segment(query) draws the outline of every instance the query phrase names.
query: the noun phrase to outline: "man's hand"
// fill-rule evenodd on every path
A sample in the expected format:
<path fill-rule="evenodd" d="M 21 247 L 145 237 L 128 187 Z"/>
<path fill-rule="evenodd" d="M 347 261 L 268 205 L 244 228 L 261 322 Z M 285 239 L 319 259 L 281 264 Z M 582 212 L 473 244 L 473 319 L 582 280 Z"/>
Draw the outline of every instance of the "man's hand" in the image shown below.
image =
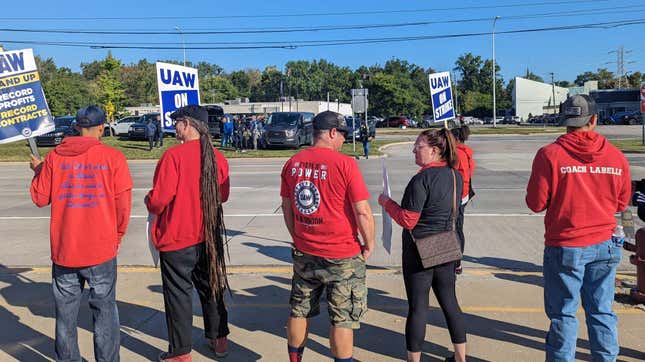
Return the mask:
<path fill-rule="evenodd" d="M 366 262 L 371 255 L 374 249 L 374 243 L 372 242 L 370 246 L 370 243 L 366 243 L 362 248 L 362 254 Z"/>
<path fill-rule="evenodd" d="M 386 205 L 389 200 L 391 200 L 392 199 L 388 196 L 384 194 L 380 194 L 378 200 L 379 205 L 384 206 Z"/>
<path fill-rule="evenodd" d="M 36 173 L 38 173 L 42 167 L 43 161 L 42 159 L 38 158 L 32 154 L 30 154 L 30 169 L 31 169 Z"/>

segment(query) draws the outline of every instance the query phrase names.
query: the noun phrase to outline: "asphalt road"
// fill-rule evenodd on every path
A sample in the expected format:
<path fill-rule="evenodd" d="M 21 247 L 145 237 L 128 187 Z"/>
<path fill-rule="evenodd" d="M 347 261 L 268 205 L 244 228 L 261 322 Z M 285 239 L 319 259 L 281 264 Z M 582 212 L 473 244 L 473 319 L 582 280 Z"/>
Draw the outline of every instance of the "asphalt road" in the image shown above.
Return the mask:
<path fill-rule="evenodd" d="M 477 195 L 468 207 L 465 224 L 466 238 L 465 267 L 501 268 L 522 271 L 540 271 L 543 245 L 543 217 L 532 213 L 524 204 L 525 187 L 529 177 L 532 158 L 539 148 L 555 139 L 557 135 L 502 136 L 475 136 L 468 142 L 474 150 L 477 167 L 474 182 Z M 290 263 L 290 241 L 279 210 L 280 170 L 285 161 L 281 159 L 230 159 L 232 188 L 230 200 L 225 206 L 226 223 L 229 230 L 231 265 L 284 265 Z M 32 204 L 28 192 L 31 175 L 26 163 L 0 163 L 0 230 L 2 230 L 0 264 L 7 266 L 49 266 L 49 208 L 39 209 Z M 360 160 L 359 163 L 372 197 L 370 201 L 376 219 L 377 249 L 369 263 L 373 265 L 395 267 L 400 265 L 400 239 L 401 229 L 395 226 L 392 253 L 388 254 L 381 246 L 381 209 L 375 200 L 382 189 L 382 163 L 386 166 L 390 175 L 393 198 L 400 199 L 406 184 L 418 168 L 414 165 L 410 144 L 402 144 L 387 148 L 388 158 Z M 119 256 L 120 265 L 148 265 L 152 263 L 146 239 L 146 213 L 143 197 L 151 185 L 155 162 L 134 161 L 129 163 L 134 182 L 132 219 Z M 629 158 L 633 179 L 645 178 L 645 155 L 629 154 Z M 603 128 L 600 133 L 608 133 L 608 137 L 633 138 L 640 127 L 626 127 L 620 128 Z M 624 257 L 621 270 L 633 270 Z"/>

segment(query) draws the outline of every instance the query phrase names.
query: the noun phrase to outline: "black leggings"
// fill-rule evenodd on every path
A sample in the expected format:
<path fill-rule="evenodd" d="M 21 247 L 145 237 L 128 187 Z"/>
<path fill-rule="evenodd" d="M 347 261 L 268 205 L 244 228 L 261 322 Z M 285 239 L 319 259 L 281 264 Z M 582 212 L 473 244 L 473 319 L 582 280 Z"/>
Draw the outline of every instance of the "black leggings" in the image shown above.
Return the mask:
<path fill-rule="evenodd" d="M 452 342 L 456 344 L 467 342 L 462 313 L 457 301 L 455 290 L 455 263 L 453 262 L 405 275 L 404 280 L 409 308 L 405 332 L 407 350 L 411 352 L 420 352 L 425 338 L 427 314 L 429 307 L 429 293 L 431 287 L 434 291 L 447 323 Z"/>

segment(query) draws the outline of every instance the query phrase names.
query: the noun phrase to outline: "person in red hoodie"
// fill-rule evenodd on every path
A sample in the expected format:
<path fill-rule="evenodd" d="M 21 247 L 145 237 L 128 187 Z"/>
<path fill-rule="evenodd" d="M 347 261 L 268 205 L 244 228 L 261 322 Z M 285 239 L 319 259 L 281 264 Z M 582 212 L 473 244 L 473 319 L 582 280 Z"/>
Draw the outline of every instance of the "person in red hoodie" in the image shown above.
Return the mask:
<path fill-rule="evenodd" d="M 64 138 L 63 143 L 47 154 L 44 161 L 32 156 L 30 168 L 35 172 L 30 189 L 32 200 L 39 207 L 51 206 L 50 236 L 52 267 L 52 285 L 56 314 L 55 349 L 56 360 L 81 361 L 77 338 L 77 326 L 78 312 L 85 283 L 89 286 L 89 302 L 93 324 L 95 361 L 119 361 L 119 347 L 120 343 L 119 320 L 116 302 L 117 255 L 121 241 L 126 232 L 130 216 L 132 180 L 124 154 L 101 143 L 100 138 L 104 131 L 105 113 L 97 106 L 87 106 L 77 112 L 75 126 L 81 136 Z"/>
<path fill-rule="evenodd" d="M 459 212 L 456 222 L 456 231 L 461 243 L 461 250 L 463 255 L 465 243 L 465 236 L 463 230 L 465 208 L 470 199 L 475 194 L 473 190 L 471 181 L 475 170 L 475 162 L 473 156 L 473 150 L 464 142 L 469 139 L 470 130 L 467 124 L 457 128 L 453 128 L 451 131 L 457 143 L 456 149 L 457 157 L 457 163 L 455 169 L 459 171 L 463 180 L 463 185 Z M 459 259 L 455 271 L 456 274 L 462 274 L 463 270 Z"/>
<path fill-rule="evenodd" d="M 208 114 L 205 108 L 195 105 L 188 105 L 171 114 L 178 138 L 182 143 L 167 150 L 159 161 L 155 171 L 152 190 L 146 195 L 145 202 L 149 212 L 157 216 L 152 226 L 152 239 L 160 253 L 162 282 L 169 342 L 169 350 L 160 354 L 159 361 L 172 361 L 176 362 L 191 361 L 192 338 L 192 294 L 194 286 L 198 293 L 202 306 L 205 336 L 217 356 L 224 357 L 227 353 L 228 317 L 223 295 L 228 286 L 224 253 L 224 247 L 226 238 L 222 204 L 228 200 L 230 187 L 228 161 L 212 144 L 208 127 Z"/>
<path fill-rule="evenodd" d="M 594 132 L 597 124 L 596 106 L 594 100 L 586 95 L 577 95 L 569 98 L 562 106 L 561 116 L 568 132 L 538 151 L 533 162 L 531 177 L 527 186 L 526 203 L 533 212 L 545 212 L 545 244 L 543 266 L 545 311 L 551 322 L 546 339 L 546 361 L 573 361 L 575 357 L 578 326 L 576 315 L 580 299 L 585 313 L 591 352 L 593 361 L 615 361 L 619 350 L 617 331 L 617 316 L 612 310 L 616 268 L 621 258 L 622 245 L 611 237 L 616 225 L 615 213 L 624 211 L 628 205 L 631 194 L 631 185 L 629 165 L 623 154 L 602 136 Z"/>

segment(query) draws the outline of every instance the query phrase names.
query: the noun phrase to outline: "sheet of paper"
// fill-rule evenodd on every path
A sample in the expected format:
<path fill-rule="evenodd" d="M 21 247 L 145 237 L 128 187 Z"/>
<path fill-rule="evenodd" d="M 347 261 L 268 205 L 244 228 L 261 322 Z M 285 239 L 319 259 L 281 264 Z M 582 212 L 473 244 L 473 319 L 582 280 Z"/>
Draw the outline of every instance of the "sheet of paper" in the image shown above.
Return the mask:
<path fill-rule="evenodd" d="M 154 244 L 152 237 L 152 226 L 155 219 L 156 215 L 152 214 L 149 214 L 147 219 L 146 232 L 148 243 L 149 248 L 153 262 L 156 269 L 158 267 L 159 259 L 159 252 Z"/>
<path fill-rule="evenodd" d="M 382 207 L 382 241 L 384 249 L 386 250 L 388 254 L 391 254 L 392 232 L 392 220 L 390 216 L 386 212 L 384 207 Z M 383 192 L 387 197 L 391 196 L 388 174 L 385 164 L 384 160 L 382 160 L 383 184 Z"/>

